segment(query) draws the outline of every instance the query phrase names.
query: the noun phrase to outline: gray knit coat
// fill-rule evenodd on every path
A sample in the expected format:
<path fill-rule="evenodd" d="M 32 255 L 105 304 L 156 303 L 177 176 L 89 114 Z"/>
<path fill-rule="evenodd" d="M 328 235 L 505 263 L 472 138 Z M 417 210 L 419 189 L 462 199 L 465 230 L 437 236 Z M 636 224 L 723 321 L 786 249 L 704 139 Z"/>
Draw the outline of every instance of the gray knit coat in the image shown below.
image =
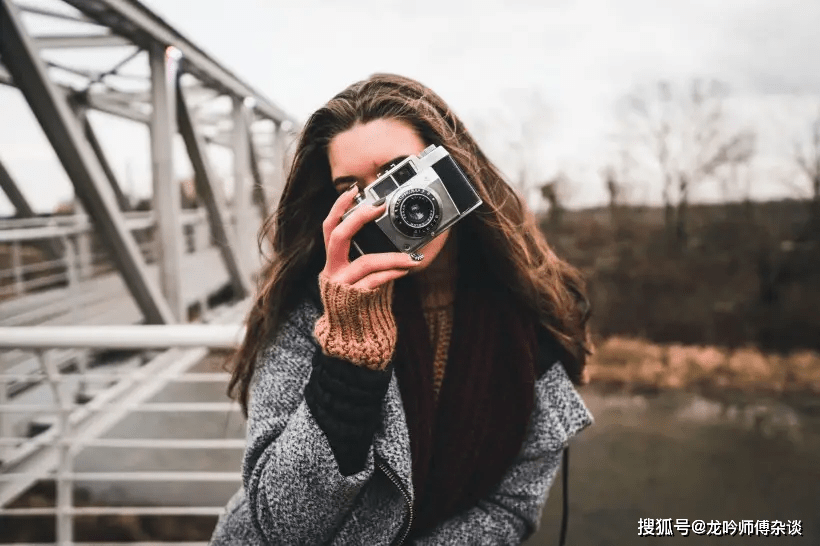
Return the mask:
<path fill-rule="evenodd" d="M 280 544 L 285 545 L 376 545 L 407 544 L 404 538 L 412 522 L 413 491 L 410 441 L 401 397 L 395 375 L 388 373 L 371 441 L 362 455 L 362 469 L 352 474 L 341 471 L 330 442 L 306 400 L 305 394 L 316 352 L 321 352 L 313 336 L 314 325 L 322 311 L 307 300 L 288 317 L 274 340 L 260 355 L 251 392 L 246 449 L 243 462 L 243 486 L 229 502 L 214 531 L 212 546 Z M 451 518 L 412 543 L 420 545 L 518 545 L 537 530 L 548 492 L 559 467 L 562 451 L 572 436 L 593 423 L 593 418 L 561 365 L 552 365 L 536 383 L 535 406 L 522 449 L 497 488 L 475 506 Z"/>

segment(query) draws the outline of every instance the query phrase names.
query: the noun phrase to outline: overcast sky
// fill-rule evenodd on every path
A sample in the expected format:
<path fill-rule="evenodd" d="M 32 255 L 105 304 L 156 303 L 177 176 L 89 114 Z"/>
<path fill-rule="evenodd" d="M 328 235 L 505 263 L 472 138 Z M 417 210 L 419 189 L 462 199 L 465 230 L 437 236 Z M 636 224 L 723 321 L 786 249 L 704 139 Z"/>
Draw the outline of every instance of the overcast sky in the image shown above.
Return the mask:
<path fill-rule="evenodd" d="M 453 1 L 423 2 L 384 0 L 329 1 L 215 0 L 149 0 L 146 4 L 200 47 L 282 107 L 302 119 L 349 83 L 381 70 L 413 76 L 437 91 L 484 141 L 492 157 L 505 169 L 514 163 L 493 137 L 505 130 L 492 128 L 493 120 L 510 120 L 538 96 L 547 115 L 538 176 L 549 177 L 562 169 L 573 179 L 572 202 L 577 206 L 600 203 L 605 197 L 598 171 L 613 158 L 614 103 L 632 88 L 665 78 L 683 83 L 694 77 L 717 78 L 730 84 L 740 124 L 753 124 L 760 133 L 760 168 L 770 167 L 779 174 L 764 173 L 754 195 L 764 197 L 784 194 L 783 186 L 770 178 L 785 175 L 792 143 L 807 126 L 820 97 L 820 3 L 816 0 L 698 0 L 667 2 L 652 0 Z M 71 193 L 71 187 L 60 172 L 19 97 L 0 88 L 0 159 L 7 165 L 37 209 L 44 210 Z M 144 130 L 129 123 L 104 121 L 99 130 L 125 136 L 108 143 L 114 168 L 139 193 L 151 187 Z M 649 180 L 636 198 L 657 201 L 660 189 Z M 0 212 L 6 212 L 9 204 L 0 196 Z"/>

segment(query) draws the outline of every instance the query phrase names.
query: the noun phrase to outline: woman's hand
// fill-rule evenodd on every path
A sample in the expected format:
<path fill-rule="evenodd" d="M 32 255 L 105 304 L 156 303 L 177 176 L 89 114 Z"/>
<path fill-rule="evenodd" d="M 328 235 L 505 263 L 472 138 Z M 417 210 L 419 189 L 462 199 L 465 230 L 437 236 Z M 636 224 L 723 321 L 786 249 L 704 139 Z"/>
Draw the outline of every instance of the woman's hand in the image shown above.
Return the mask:
<path fill-rule="evenodd" d="M 367 205 L 360 207 L 353 213 L 342 221 L 343 214 L 352 207 L 357 190 L 356 186 L 340 195 L 323 223 L 323 232 L 326 251 L 326 263 L 322 273 L 332 282 L 369 290 L 407 274 L 409 270 L 421 263 L 413 260 L 409 255 L 400 252 L 365 254 L 350 262 L 349 257 L 351 239 L 366 223 L 374 220 L 383 214 L 386 204 L 375 207 Z"/>

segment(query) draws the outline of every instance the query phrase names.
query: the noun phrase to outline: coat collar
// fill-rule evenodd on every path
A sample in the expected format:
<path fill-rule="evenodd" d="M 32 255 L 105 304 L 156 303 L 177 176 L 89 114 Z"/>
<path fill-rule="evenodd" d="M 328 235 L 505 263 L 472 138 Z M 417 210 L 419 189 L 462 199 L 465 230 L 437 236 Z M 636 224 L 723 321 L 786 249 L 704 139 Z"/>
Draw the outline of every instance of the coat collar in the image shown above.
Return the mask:
<path fill-rule="evenodd" d="M 382 427 L 377 430 L 374 436 L 374 452 L 380 457 L 391 467 L 401 480 L 406 489 L 412 494 L 412 461 L 410 445 L 409 430 L 406 423 L 405 413 L 395 373 L 391 378 L 383 405 L 384 418 Z"/>

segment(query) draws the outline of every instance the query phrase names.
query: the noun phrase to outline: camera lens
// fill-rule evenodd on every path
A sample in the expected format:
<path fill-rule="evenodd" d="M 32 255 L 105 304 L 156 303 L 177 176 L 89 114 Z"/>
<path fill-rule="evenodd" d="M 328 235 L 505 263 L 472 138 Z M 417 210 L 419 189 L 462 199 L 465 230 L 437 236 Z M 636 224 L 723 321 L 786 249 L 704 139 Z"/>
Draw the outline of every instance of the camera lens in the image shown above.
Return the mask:
<path fill-rule="evenodd" d="M 396 199 L 394 207 L 394 222 L 397 229 L 408 237 L 420 238 L 434 231 L 438 225 L 441 216 L 440 209 L 437 199 L 431 192 L 421 189 L 414 189 L 406 192 Z"/>
<path fill-rule="evenodd" d="M 402 219 L 410 226 L 416 228 L 423 227 L 430 223 L 434 215 L 434 205 L 430 199 L 421 195 L 415 195 L 407 198 L 404 202 L 401 208 Z"/>

